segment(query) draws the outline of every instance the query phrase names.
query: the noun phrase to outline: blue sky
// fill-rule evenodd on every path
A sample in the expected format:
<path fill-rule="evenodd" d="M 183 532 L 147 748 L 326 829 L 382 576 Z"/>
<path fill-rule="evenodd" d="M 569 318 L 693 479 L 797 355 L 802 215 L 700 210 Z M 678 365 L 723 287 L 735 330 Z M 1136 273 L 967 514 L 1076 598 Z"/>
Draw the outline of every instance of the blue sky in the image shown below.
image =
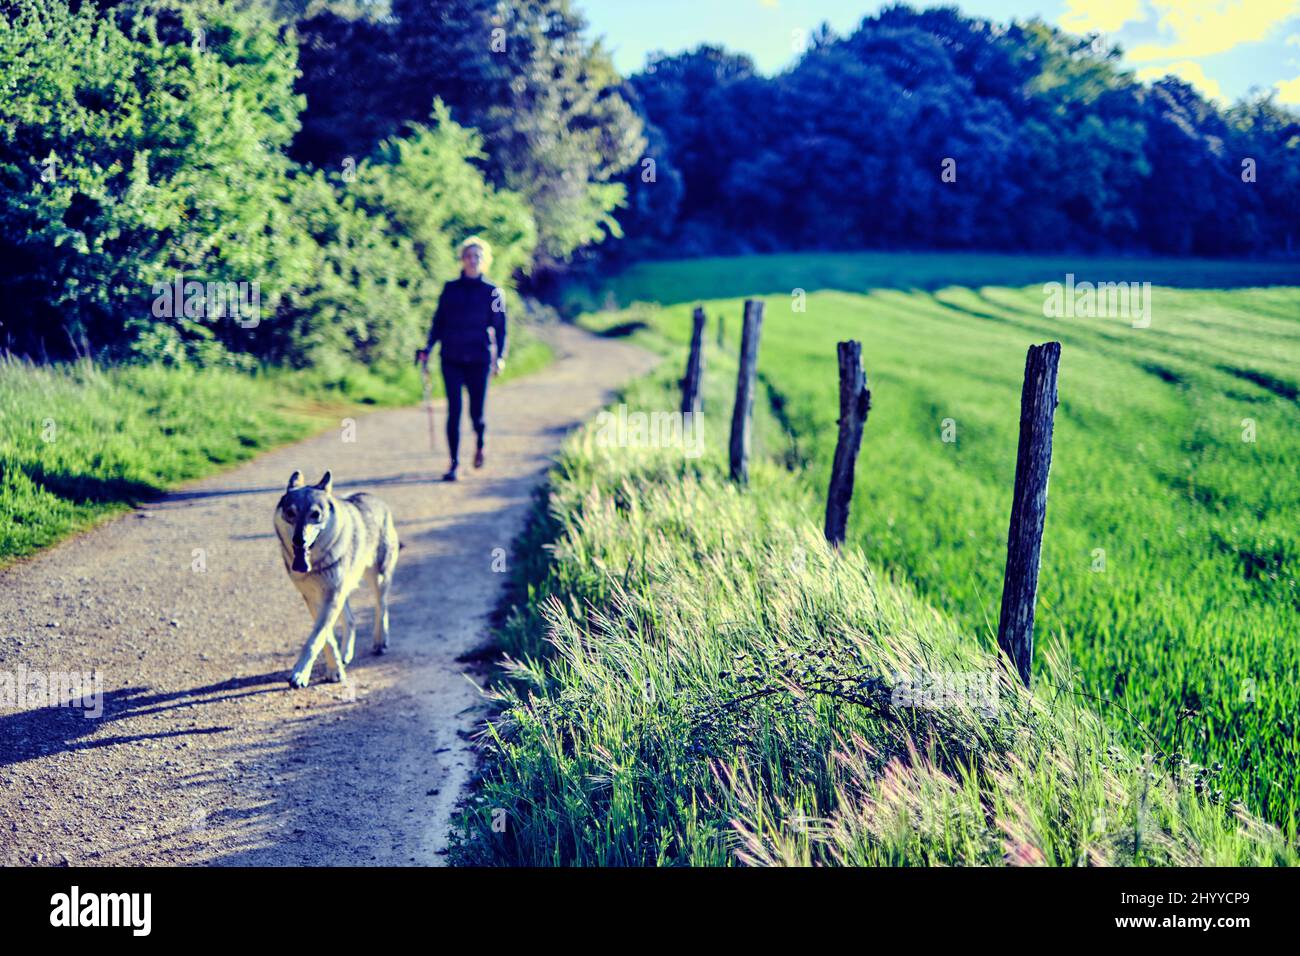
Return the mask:
<path fill-rule="evenodd" d="M 1252 88 L 1277 88 L 1279 101 L 1300 106 L 1300 0 L 965 0 L 958 4 L 964 12 L 1003 21 L 1037 16 L 1076 32 L 1099 31 L 1123 46 L 1127 65 L 1145 80 L 1171 72 L 1186 79 L 1208 96 L 1231 102 Z M 621 72 L 636 72 L 653 49 L 677 52 L 708 41 L 749 53 L 765 73 L 779 70 L 793 59 L 797 32 L 827 22 L 840 33 L 850 31 L 862 18 L 886 5 L 877 0 L 576 0 L 597 34 L 604 35 Z M 914 0 L 916 7 L 935 5 Z"/>

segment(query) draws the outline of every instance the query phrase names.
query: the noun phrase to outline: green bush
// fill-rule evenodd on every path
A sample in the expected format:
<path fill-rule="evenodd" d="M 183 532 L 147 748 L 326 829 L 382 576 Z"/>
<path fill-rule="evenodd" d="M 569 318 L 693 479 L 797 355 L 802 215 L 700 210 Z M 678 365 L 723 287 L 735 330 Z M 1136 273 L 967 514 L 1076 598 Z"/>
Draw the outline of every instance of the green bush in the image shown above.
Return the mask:
<path fill-rule="evenodd" d="M 72 12 L 66 4 L 16 0 L 0 25 L 0 80 L 7 92 L 0 109 L 0 250 L 12 265 L 3 278 L 6 295 L 18 301 L 25 324 L 9 330 L 13 348 L 61 354 L 74 344 L 122 354 L 137 335 L 159 350 L 174 351 L 181 343 L 213 341 L 236 351 L 256 351 L 247 330 L 217 315 L 156 317 L 158 295 L 179 276 L 206 281 L 259 283 L 262 311 L 273 312 L 284 291 L 304 281 L 311 260 L 309 244 L 291 227 L 286 194 L 290 164 L 283 152 L 296 129 L 301 100 L 292 92 L 296 53 L 257 10 L 236 10 L 218 3 L 133 5 L 102 13 L 89 3 Z M 148 328 L 161 323 L 171 328 L 148 339 Z"/>
<path fill-rule="evenodd" d="M 270 354 L 301 364 L 336 366 L 350 359 L 388 367 L 409 363 L 412 352 L 424 342 L 442 284 L 459 273 L 453 249 L 468 234 L 484 235 L 494 246 L 494 276 L 504 278 L 516 316 L 521 309 L 510 287 L 510 274 L 529 263 L 537 232 L 526 206 L 515 194 L 492 189 L 474 162 L 482 158 L 479 134 L 452 121 L 444 105 L 437 103 L 429 126 L 412 124 L 406 136 L 383 142 L 376 156 L 329 180 L 322 173 L 297 177 L 294 208 L 319 251 L 312 272 L 315 280 L 292 297 L 270 333 L 279 337 Z"/>
<path fill-rule="evenodd" d="M 214 0 L 127 3 L 105 13 L 86 3 L 73 12 L 66 3 L 16 0 L 0 19 L 0 83 L 8 92 L 0 107 L 0 255 L 7 264 L 0 286 L 19 321 L 3 328 L 5 346 L 21 354 L 58 357 L 87 351 L 102 357 L 249 368 L 261 360 L 340 371 L 349 359 L 389 366 L 405 362 L 425 334 L 442 283 L 456 274 L 454 246 L 471 232 L 486 235 L 498 250 L 494 275 L 506 278 L 531 260 L 537 230 L 522 198 L 487 184 L 477 164 L 484 159 L 479 134 L 454 123 L 438 103 L 428 125 L 415 125 L 355 167 L 331 176 L 302 168 L 286 156 L 304 101 L 293 90 L 298 61 L 295 40 L 256 6 L 242 10 Z M 241 312 L 212 298 L 216 291 L 238 296 Z"/>

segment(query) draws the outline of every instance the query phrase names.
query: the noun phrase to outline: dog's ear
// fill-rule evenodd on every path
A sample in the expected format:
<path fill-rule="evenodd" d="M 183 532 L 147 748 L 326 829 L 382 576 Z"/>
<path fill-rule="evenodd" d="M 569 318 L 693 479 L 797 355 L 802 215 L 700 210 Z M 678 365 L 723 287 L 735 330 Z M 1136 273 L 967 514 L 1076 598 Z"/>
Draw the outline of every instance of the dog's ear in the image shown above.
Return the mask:
<path fill-rule="evenodd" d="M 320 480 L 315 487 L 320 490 L 324 491 L 328 496 L 332 491 L 332 473 L 327 469 Z"/>
<path fill-rule="evenodd" d="M 288 482 L 287 491 L 291 491 L 303 485 L 303 477 L 300 471 L 296 470 L 291 475 Z"/>

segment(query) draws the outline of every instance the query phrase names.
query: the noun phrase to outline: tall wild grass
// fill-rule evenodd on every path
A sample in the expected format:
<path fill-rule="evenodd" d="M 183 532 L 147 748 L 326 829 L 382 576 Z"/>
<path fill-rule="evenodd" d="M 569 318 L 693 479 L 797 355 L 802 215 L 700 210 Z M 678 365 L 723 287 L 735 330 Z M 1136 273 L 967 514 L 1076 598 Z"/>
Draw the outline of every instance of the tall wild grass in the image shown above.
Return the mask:
<path fill-rule="evenodd" d="M 461 863 L 515 865 L 712 865 L 1281 864 L 1297 860 L 1282 835 L 1218 793 L 1215 768 L 1196 768 L 1155 740 L 1145 749 L 1126 747 L 1091 708 L 1059 650 L 1049 649 L 1032 694 L 1017 686 L 983 645 L 896 580 L 885 579 L 853 548 L 834 554 L 820 538 L 817 501 L 793 474 L 760 458 L 744 491 L 724 479 L 728 373 L 717 369 L 705 401 L 710 453 L 694 461 L 671 449 L 605 447 L 593 425 L 569 441 L 516 555 L 516 608 L 500 631 L 505 660 L 492 690 L 501 710 L 483 736 L 483 776 L 461 822 L 455 857 Z M 633 387 L 625 399 L 631 409 L 670 410 L 676 397 L 667 374 Z"/>

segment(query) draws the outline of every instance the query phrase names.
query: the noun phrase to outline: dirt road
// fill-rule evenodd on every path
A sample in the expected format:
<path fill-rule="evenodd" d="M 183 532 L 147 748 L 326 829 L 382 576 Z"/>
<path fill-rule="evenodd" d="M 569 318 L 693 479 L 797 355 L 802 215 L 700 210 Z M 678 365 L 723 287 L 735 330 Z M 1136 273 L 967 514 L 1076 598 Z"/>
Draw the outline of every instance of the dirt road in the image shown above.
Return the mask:
<path fill-rule="evenodd" d="M 198 483 L 0 573 L 0 674 L 27 681 L 25 706 L 0 711 L 0 864 L 221 864 L 226 865 L 437 864 L 473 761 L 465 738 L 485 711 L 468 657 L 487 640 L 487 619 L 506 577 L 493 569 L 521 527 L 532 493 L 566 431 L 595 412 L 618 384 L 650 369 L 654 359 L 639 349 L 560 326 L 550 332 L 559 360 L 541 373 L 494 389 L 489 401 L 489 462 L 483 473 L 467 468 L 456 485 L 433 481 L 445 466 L 444 451 L 431 458 L 423 408 L 378 412 L 355 420 L 355 441 L 345 441 L 345 426 Z M 351 601 L 358 614 L 358 652 L 346 685 L 320 683 L 291 692 L 286 676 L 311 626 L 306 607 L 286 576 L 271 525 L 273 507 L 295 467 L 314 482 L 328 466 L 338 494 L 370 489 L 392 506 L 403 547 L 395 578 L 389 655 L 369 656 L 372 597 L 365 587 Z M 95 669 L 102 675 L 102 716 L 91 717 L 40 698 L 38 680 Z"/>

